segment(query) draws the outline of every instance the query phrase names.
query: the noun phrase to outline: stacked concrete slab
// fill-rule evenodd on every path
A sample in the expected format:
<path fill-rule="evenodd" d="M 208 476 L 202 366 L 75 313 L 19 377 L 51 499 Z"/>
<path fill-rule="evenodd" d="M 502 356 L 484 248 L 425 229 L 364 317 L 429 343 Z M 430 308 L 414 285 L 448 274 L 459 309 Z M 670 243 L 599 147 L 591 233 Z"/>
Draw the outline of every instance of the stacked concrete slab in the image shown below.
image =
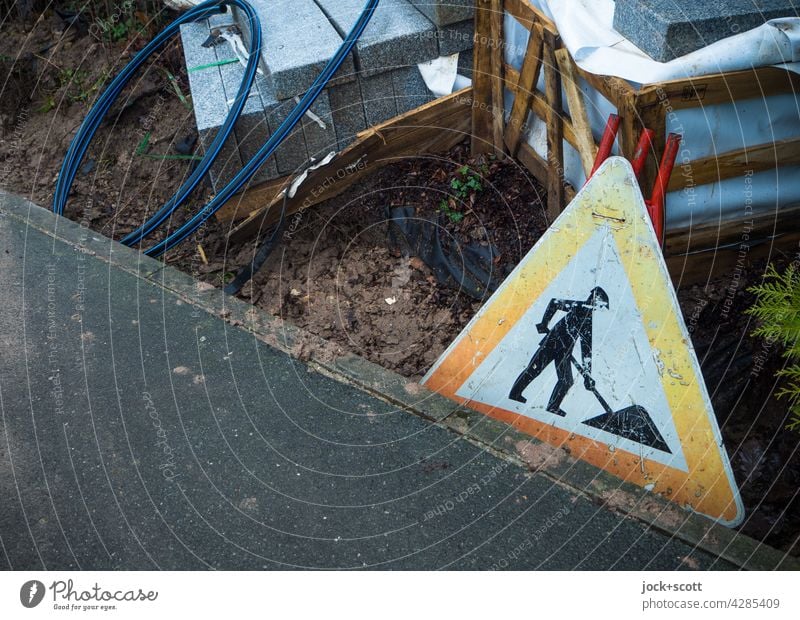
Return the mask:
<path fill-rule="evenodd" d="M 382 0 L 363 36 L 307 116 L 254 178 L 255 183 L 294 173 L 312 159 L 321 159 L 330 152 L 346 148 L 362 130 L 426 103 L 432 98 L 416 65 L 444 55 L 465 52 L 462 56 L 471 55 L 473 26 L 473 0 Z M 365 0 L 249 0 L 260 17 L 263 43 L 260 74 L 234 132 L 211 174 L 215 188 L 225 184 L 283 122 L 296 103 L 310 87 L 357 20 Z M 244 72 L 241 63 L 225 63 L 236 56 L 227 42 L 212 48 L 201 47 L 212 29 L 236 23 L 242 32 L 245 44 L 249 46 L 249 27 L 242 13 L 218 15 L 207 22 L 185 25 L 181 30 L 201 144 L 207 149 L 226 116 Z M 467 68 L 465 57 L 459 65 Z"/>
<path fill-rule="evenodd" d="M 800 13 L 800 2 L 796 0 L 705 0 L 701 2 L 694 0 L 616 0 L 614 28 L 655 60 L 666 62 L 705 47 L 721 39 L 732 36 L 761 25 L 771 19 L 785 17 L 797 17 Z"/>
<path fill-rule="evenodd" d="M 411 4 L 431 21 L 437 27 L 437 36 L 441 57 L 472 49 L 473 45 L 474 23 L 474 0 L 410 0 Z"/>

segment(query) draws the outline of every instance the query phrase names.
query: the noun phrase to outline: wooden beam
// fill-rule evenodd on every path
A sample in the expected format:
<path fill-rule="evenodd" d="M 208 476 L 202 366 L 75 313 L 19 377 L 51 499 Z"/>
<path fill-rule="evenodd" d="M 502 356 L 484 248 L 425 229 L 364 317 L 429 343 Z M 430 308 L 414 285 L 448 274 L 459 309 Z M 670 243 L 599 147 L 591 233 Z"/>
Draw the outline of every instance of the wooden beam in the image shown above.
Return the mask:
<path fill-rule="evenodd" d="M 540 10 L 532 5 L 529 0 L 504 0 L 505 10 L 520 23 L 524 27 L 529 30 L 537 23 L 540 24 L 544 31 L 548 32 L 552 35 L 557 35 L 558 31 L 555 23 Z"/>
<path fill-rule="evenodd" d="M 543 59 L 545 75 L 545 94 L 548 105 L 546 118 L 547 130 L 547 142 L 548 148 L 547 157 L 549 172 L 547 188 L 548 192 L 548 216 L 552 222 L 565 206 L 564 184 L 565 182 L 564 171 L 562 101 L 562 95 L 560 74 L 556 66 L 555 51 L 559 43 L 557 38 L 545 33 L 545 39 L 543 47 Z"/>
<path fill-rule="evenodd" d="M 374 127 L 360 134 L 356 142 L 340 153 L 326 166 L 310 172 L 306 180 L 298 189 L 294 197 L 287 202 L 287 216 L 334 197 L 379 168 L 402 159 L 426 153 L 446 151 L 467 138 L 471 127 L 472 89 L 468 88 L 425 105 Z M 261 193 L 250 199 L 261 203 L 255 210 L 228 235 L 232 243 L 246 241 L 279 217 L 282 196 L 268 198 L 269 194 Z"/>
<path fill-rule="evenodd" d="M 744 176 L 749 173 L 754 173 L 791 165 L 800 165 L 800 138 L 795 138 L 757 145 L 752 145 L 746 148 L 706 157 L 686 163 L 679 160 L 668 187 L 668 191 L 679 191 L 688 187 L 703 185 L 726 179 Z"/>
<path fill-rule="evenodd" d="M 655 185 L 660 161 L 665 149 L 667 135 L 665 110 L 660 106 L 646 108 L 639 112 L 643 127 L 654 130 L 654 136 L 650 151 L 647 158 L 646 164 L 640 179 L 640 184 L 645 198 L 649 198 Z M 672 175 L 673 179 L 681 172 L 676 167 Z"/>
<path fill-rule="evenodd" d="M 524 142 L 519 146 L 517 158 L 533 175 L 542 185 L 546 187 L 549 179 L 549 168 L 546 160 L 537 153 L 530 144 Z"/>
<path fill-rule="evenodd" d="M 541 70 L 542 60 L 543 33 L 541 25 L 537 23 L 532 28 L 528 42 L 525 56 L 520 72 L 515 78 L 514 102 L 506 129 L 505 140 L 507 146 L 512 157 L 516 156 L 523 132 L 526 128 L 532 101 Z M 506 82 L 510 81 L 507 75 Z"/>
<path fill-rule="evenodd" d="M 548 111 L 550 107 L 546 99 L 544 94 L 539 91 L 533 91 L 530 103 L 530 109 L 537 117 L 546 122 Z M 565 140 L 576 149 L 580 146 L 573 129 L 571 121 L 567 115 L 562 113 L 562 127 Z M 516 97 L 517 92 L 513 84 L 517 79 L 520 74 L 509 65 L 505 66 L 507 86 Z"/>
<path fill-rule="evenodd" d="M 492 81 L 491 20 L 492 0 L 476 0 L 475 21 L 473 79 L 473 95 L 471 151 L 474 156 L 490 152 L 493 146 Z"/>
<path fill-rule="evenodd" d="M 524 142 L 520 144 L 517 159 L 541 184 L 546 186 L 549 175 L 549 168 L 546 160 L 537 154 L 531 145 Z M 569 184 L 565 184 L 564 188 L 565 194 L 565 201 L 568 203 L 575 197 L 576 193 L 575 189 Z"/>
<path fill-rule="evenodd" d="M 618 110 L 624 106 L 637 92 L 626 80 L 617 77 L 598 75 L 587 72 L 576 65 L 575 68 L 579 76 L 585 80 L 594 88 L 613 104 Z"/>
<path fill-rule="evenodd" d="M 567 49 L 563 47 L 554 53 L 562 76 L 562 84 L 567 101 L 573 131 L 578 142 L 578 149 L 585 175 L 588 179 L 594 164 L 598 149 L 595 143 L 590 122 L 587 114 L 585 102 L 579 83 L 574 63 Z"/>
<path fill-rule="evenodd" d="M 668 81 L 643 86 L 639 91 L 639 105 L 644 106 L 658 104 L 669 106 L 672 110 L 726 103 L 787 93 L 800 93 L 800 75 L 785 69 L 773 67 L 762 67 L 752 70 L 724 73 Z"/>
<path fill-rule="evenodd" d="M 735 269 L 757 260 L 773 260 L 782 255 L 794 258 L 800 246 L 800 206 L 792 206 L 756 216 L 746 221 L 739 219 L 696 225 L 666 232 L 665 258 L 674 283 L 679 286 L 703 285 L 724 274 L 732 274 Z"/>
<path fill-rule="evenodd" d="M 492 140 L 496 157 L 501 160 L 505 158 L 504 130 L 505 118 L 505 111 L 503 73 L 504 38 L 503 25 L 504 12 L 503 5 L 503 0 L 492 0 L 491 7 L 491 18 L 490 23 L 492 44 L 490 52 L 491 66 L 492 134 Z"/>
<path fill-rule="evenodd" d="M 280 195 L 285 186 L 290 182 L 292 176 L 286 176 L 261 183 L 235 195 L 215 214 L 217 220 L 224 223 L 230 223 L 240 221 L 247 218 L 254 212 Z"/>

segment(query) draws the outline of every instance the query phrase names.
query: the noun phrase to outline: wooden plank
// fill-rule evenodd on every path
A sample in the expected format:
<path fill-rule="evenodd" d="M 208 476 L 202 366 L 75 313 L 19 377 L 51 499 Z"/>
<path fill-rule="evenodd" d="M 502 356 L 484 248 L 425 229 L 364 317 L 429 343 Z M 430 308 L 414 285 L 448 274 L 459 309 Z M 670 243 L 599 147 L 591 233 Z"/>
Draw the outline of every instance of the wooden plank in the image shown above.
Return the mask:
<path fill-rule="evenodd" d="M 591 173 L 598 150 L 593 137 L 591 125 L 588 118 L 583 93 L 580 88 L 574 63 L 567 49 L 563 47 L 554 53 L 561 73 L 563 89 L 566 97 L 573 131 L 578 142 L 577 148 L 586 177 Z"/>
<path fill-rule="evenodd" d="M 541 25 L 544 31 L 549 33 L 554 36 L 558 36 L 558 31 L 555 23 L 540 10 L 532 5 L 528 0 L 505 0 L 505 10 L 529 31 L 537 23 Z"/>
<path fill-rule="evenodd" d="M 754 216 L 746 221 L 739 219 L 722 220 L 669 231 L 665 245 L 665 253 L 671 255 L 679 255 L 712 251 L 720 247 L 741 242 L 745 231 L 749 239 L 767 238 L 781 232 L 796 230 L 800 232 L 800 205 L 790 206 L 770 212 Z"/>
<path fill-rule="evenodd" d="M 740 177 L 748 174 L 790 165 L 800 165 L 800 137 L 758 145 L 754 145 L 741 149 L 707 157 L 689 162 L 679 164 L 669 183 L 668 191 L 679 191 L 689 186 L 703 185 L 730 178 Z"/>
<path fill-rule="evenodd" d="M 549 176 L 549 168 L 546 160 L 536 153 L 532 146 L 526 143 L 522 143 L 519 148 L 517 158 L 519 162 L 525 166 L 542 185 L 546 187 Z M 565 200 L 568 204 L 576 194 L 575 190 L 570 184 L 565 184 Z"/>
<path fill-rule="evenodd" d="M 549 168 L 546 160 L 537 153 L 530 144 L 523 142 L 519 147 L 518 152 L 516 157 L 533 175 L 544 187 L 547 187 L 549 179 Z"/>
<path fill-rule="evenodd" d="M 667 232 L 665 250 L 666 262 L 676 286 L 689 286 L 706 283 L 722 274 L 731 273 L 745 261 L 750 262 L 763 259 L 773 260 L 783 252 L 794 258 L 800 245 L 800 206 L 791 206 L 745 220 L 737 219 L 692 226 Z"/>
<path fill-rule="evenodd" d="M 637 91 L 626 81 L 618 77 L 598 75 L 587 72 L 576 65 L 575 69 L 580 76 L 599 92 L 619 110 Z"/>
<path fill-rule="evenodd" d="M 491 71 L 491 18 L 492 0 L 476 0 L 475 19 L 475 34 L 473 76 L 473 95 L 471 151 L 473 156 L 491 152 L 493 144 L 492 88 Z"/>
<path fill-rule="evenodd" d="M 666 147 L 666 110 L 660 106 L 655 107 L 646 108 L 639 113 L 643 126 L 653 130 L 655 134 L 648 158 L 640 180 L 640 184 L 644 197 L 649 198 L 655 185 L 660 159 Z M 681 170 L 677 167 L 673 170 L 672 179 L 681 174 Z"/>
<path fill-rule="evenodd" d="M 667 256 L 666 263 L 676 289 L 694 286 L 704 286 L 721 276 L 733 274 L 737 269 L 744 269 L 758 261 L 772 261 L 780 257 L 793 259 L 797 253 L 797 249 L 800 245 L 800 231 L 789 231 L 773 235 L 763 239 L 748 241 L 742 248 L 739 244 L 691 254 Z"/>
<path fill-rule="evenodd" d="M 544 94 L 539 91 L 534 91 L 530 103 L 530 108 L 538 118 L 546 122 L 547 115 L 550 108 Z M 577 150 L 579 143 L 572 127 L 572 124 L 568 116 L 562 112 L 562 127 L 565 140 Z M 520 74 L 509 65 L 505 65 L 506 77 L 506 82 L 507 86 L 516 97 L 516 92 L 514 83 Z"/>
<path fill-rule="evenodd" d="M 299 188 L 295 196 L 287 202 L 287 216 L 334 197 L 379 168 L 403 158 L 429 152 L 438 152 L 448 150 L 468 137 L 471 127 L 472 89 L 468 88 L 425 105 L 368 130 L 362 133 L 357 141 L 339 154 L 326 166 L 310 172 L 306 180 Z M 267 202 L 261 193 L 261 206 L 229 234 L 230 241 L 236 243 L 245 241 L 276 220 L 280 212 L 278 205 L 283 201 L 281 196 Z"/>
<path fill-rule="evenodd" d="M 644 106 L 659 104 L 664 105 L 674 110 L 725 103 L 780 94 L 800 92 L 800 75 L 790 71 L 774 67 L 762 67 L 754 70 L 714 74 L 705 76 L 667 81 L 643 86 L 639 92 L 639 105 Z"/>
<path fill-rule="evenodd" d="M 542 60 L 543 31 L 540 24 L 534 24 L 528 42 L 525 56 L 521 70 L 514 81 L 515 85 L 514 92 L 514 102 L 507 126 L 505 137 L 506 144 L 512 157 L 516 155 L 519 147 L 521 135 L 526 128 L 528 119 L 531 109 L 531 103 L 541 70 Z M 509 82 L 508 75 L 505 82 Z"/>
<path fill-rule="evenodd" d="M 503 0 L 492 0 L 491 9 L 490 29 L 492 42 L 490 53 L 491 65 L 492 138 L 495 155 L 500 160 L 504 159 L 505 155 L 504 133 L 505 113 L 503 72 L 504 37 L 503 28 Z"/>
<path fill-rule="evenodd" d="M 261 183 L 235 195 L 215 214 L 217 220 L 224 223 L 229 223 L 243 220 L 278 196 L 291 179 L 291 175 Z"/>
<path fill-rule="evenodd" d="M 555 58 L 555 50 L 558 45 L 558 39 L 546 33 L 543 48 L 543 59 L 545 75 L 545 94 L 548 105 L 546 118 L 547 130 L 547 143 L 548 147 L 547 158 L 549 168 L 548 187 L 548 216 L 552 222 L 565 206 L 564 182 L 563 131 L 561 81 Z"/>
<path fill-rule="evenodd" d="M 623 100 L 618 111 L 620 118 L 620 129 L 618 139 L 621 151 L 623 156 L 630 160 L 634 158 L 636 148 L 643 127 L 639 109 L 635 106 L 635 97 L 632 97 L 627 100 Z"/>

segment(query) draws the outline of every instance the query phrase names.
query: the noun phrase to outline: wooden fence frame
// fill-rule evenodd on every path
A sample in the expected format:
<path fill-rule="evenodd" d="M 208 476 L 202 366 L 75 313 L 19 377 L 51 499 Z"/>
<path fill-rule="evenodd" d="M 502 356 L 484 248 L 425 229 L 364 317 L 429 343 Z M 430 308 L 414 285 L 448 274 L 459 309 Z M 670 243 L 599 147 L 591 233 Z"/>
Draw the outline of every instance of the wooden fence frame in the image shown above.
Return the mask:
<path fill-rule="evenodd" d="M 575 192 L 563 179 L 564 161 L 563 140 L 579 152 L 585 172 L 589 170 L 597 150 L 577 79 L 583 78 L 615 106 L 622 120 L 619 142 L 623 155 L 632 159 L 642 127 L 655 130 L 655 139 L 641 185 L 648 193 L 656 180 L 657 160 L 665 147 L 667 116 L 675 110 L 697 107 L 785 93 L 800 93 L 800 76 L 786 70 L 770 67 L 648 84 L 636 89 L 623 79 L 587 73 L 576 65 L 563 45 L 555 24 L 526 0 L 476 0 L 476 17 L 473 126 L 472 150 L 474 154 L 493 152 L 502 158 L 507 154 L 520 160 L 548 190 L 548 215 L 555 218 Z M 782 165 L 800 164 L 800 142 L 799 138 L 754 146 L 688 162 L 682 174 L 674 174 L 667 191 L 672 191 L 741 176 L 745 169 L 757 172 L 773 168 L 778 159 Z M 508 13 L 531 33 L 522 67 L 519 71 L 504 63 L 503 17 Z M 521 137 L 530 111 L 546 123 L 548 152 L 547 160 L 538 155 Z M 504 122 L 504 89 L 514 94 L 514 102 L 508 122 Z M 545 92 L 537 90 L 536 85 L 543 70 L 545 81 Z M 562 92 L 568 104 L 569 114 L 562 110 Z"/>
<path fill-rule="evenodd" d="M 564 178 L 564 140 L 579 152 L 584 170 L 589 171 L 597 150 L 577 79 L 583 78 L 615 106 L 622 120 L 618 142 L 625 157 L 632 158 L 642 127 L 654 129 L 655 141 L 642 177 L 642 186 L 648 193 L 656 179 L 657 161 L 665 146 L 667 118 L 671 111 L 785 93 L 800 93 L 800 75 L 770 67 L 644 85 L 637 90 L 623 79 L 586 73 L 576 65 L 563 45 L 555 24 L 527 0 L 476 0 L 473 87 L 437 100 L 361 133 L 355 143 L 337 155 L 331 166 L 344 174 L 332 174 L 329 167 L 313 171 L 296 196 L 287 201 L 286 214 L 296 213 L 336 195 L 380 167 L 403 157 L 445 151 L 470 135 L 474 155 L 492 152 L 498 157 L 514 156 L 548 189 L 548 217 L 555 218 L 576 193 Z M 747 221 L 725 221 L 666 232 L 665 257 L 676 284 L 701 283 L 740 262 L 744 245 L 748 261 L 786 251 L 795 257 L 800 247 L 800 208 L 782 208 Z M 800 137 L 741 149 L 683 163 L 670 180 L 669 192 L 740 176 L 747 170 L 755 172 L 771 169 L 779 159 L 782 165 L 800 164 Z M 228 238 L 236 243 L 249 239 L 278 217 L 283 202 L 282 194 L 292 180 L 287 177 L 259 185 L 233 198 L 217 215 L 230 226 Z M 520 71 L 504 63 L 503 24 L 506 11 L 532 33 Z M 546 161 L 522 138 L 530 111 L 546 123 L 548 154 Z M 504 95 L 506 88 L 515 96 L 509 119 L 505 122 Z M 541 72 L 546 80 L 544 92 L 535 89 Z M 567 102 L 569 114 L 562 109 L 562 93 Z"/>

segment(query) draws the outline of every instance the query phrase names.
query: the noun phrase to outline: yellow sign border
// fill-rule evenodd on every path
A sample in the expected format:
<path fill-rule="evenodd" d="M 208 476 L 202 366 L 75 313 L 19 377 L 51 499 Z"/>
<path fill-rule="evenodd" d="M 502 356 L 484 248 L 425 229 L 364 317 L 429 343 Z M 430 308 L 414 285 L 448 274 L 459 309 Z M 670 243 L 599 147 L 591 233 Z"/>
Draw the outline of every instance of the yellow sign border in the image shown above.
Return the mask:
<path fill-rule="evenodd" d="M 630 164 L 625 159 L 614 157 L 608 159 L 438 361 L 423 381 L 428 388 L 517 428 L 552 445 L 569 447 L 571 454 L 624 479 L 731 526 L 739 525 L 745 513 L 694 350 L 691 344 L 658 242 Z M 502 408 L 465 400 L 455 394 L 479 365 L 502 340 L 601 225 L 611 230 L 651 347 L 663 363 L 661 381 L 688 466 L 688 474 L 621 449 L 609 450 L 609 446 Z"/>

